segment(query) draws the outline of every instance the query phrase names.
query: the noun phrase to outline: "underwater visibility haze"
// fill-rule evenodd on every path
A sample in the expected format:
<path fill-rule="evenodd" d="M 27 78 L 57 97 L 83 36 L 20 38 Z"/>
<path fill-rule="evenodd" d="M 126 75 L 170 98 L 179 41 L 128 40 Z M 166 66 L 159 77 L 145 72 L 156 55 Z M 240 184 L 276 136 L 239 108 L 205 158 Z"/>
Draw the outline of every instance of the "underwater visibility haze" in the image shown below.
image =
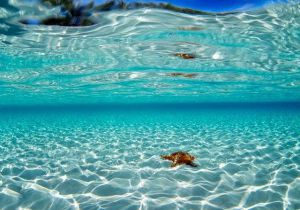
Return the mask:
<path fill-rule="evenodd" d="M 172 210 L 177 209 L 214 210 L 218 209 L 285 210 L 300 210 L 300 1 L 215 1 L 136 1 L 8 0 L 0 0 L 0 209 L 6 210 L 25 209 L 47 210 L 74 209 L 92 210 L 97 209 L 155 209 Z M 179 166 L 167 160 L 170 154 L 181 151 L 188 153 L 178 153 L 191 161 Z"/>

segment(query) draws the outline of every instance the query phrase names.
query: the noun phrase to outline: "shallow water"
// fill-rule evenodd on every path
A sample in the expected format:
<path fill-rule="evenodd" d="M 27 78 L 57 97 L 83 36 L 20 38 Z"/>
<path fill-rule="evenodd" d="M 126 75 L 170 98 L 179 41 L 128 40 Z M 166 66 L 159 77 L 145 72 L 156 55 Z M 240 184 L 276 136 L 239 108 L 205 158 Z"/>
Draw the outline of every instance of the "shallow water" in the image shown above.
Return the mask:
<path fill-rule="evenodd" d="M 191 15 L 150 8 L 125 11 L 95 12 L 91 17 L 98 24 L 86 27 L 72 27 L 25 25 L 18 22 L 25 18 L 46 18 L 59 12 L 60 8 L 50 8 L 32 1 L 11 0 L 8 6 L 0 0 L 0 83 L 0 209 L 10 210 L 21 209 L 82 209 L 86 210 L 99 209 L 214 209 L 289 210 L 300 209 L 300 67 L 300 7 L 298 1 L 273 5 L 253 11 L 230 14 Z M 161 154 L 169 154 L 179 150 L 187 151 L 196 157 L 197 168 L 186 166 L 170 168 L 171 163 L 160 158 Z M 194 59 L 184 59 L 178 53 L 191 54 Z"/>
<path fill-rule="evenodd" d="M 276 108 L 268 108 L 261 106 L 236 106 L 212 108 L 200 106 L 190 106 L 180 105 L 159 107 L 148 106 L 134 107 L 94 107 L 84 111 L 79 108 L 37 108 L 22 110 L 14 109 L 2 110 L 0 121 L 1 142 L 0 147 L 0 209 L 14 209 L 18 207 L 32 209 L 196 209 L 300 209 L 300 155 L 300 117 L 299 106 L 273 106 Z M 160 154 L 167 154 L 179 150 L 188 151 L 197 157 L 196 162 L 199 166 L 195 168 L 184 166 L 170 169 L 170 162 L 160 159 Z"/>

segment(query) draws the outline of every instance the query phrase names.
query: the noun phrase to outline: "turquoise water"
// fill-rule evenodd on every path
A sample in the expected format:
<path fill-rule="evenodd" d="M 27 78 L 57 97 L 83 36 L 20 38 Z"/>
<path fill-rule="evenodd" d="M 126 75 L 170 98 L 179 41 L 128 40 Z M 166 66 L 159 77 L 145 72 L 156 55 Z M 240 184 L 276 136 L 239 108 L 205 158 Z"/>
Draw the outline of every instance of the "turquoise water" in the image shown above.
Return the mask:
<path fill-rule="evenodd" d="M 42 5 L 30 4 L 15 0 L 15 9 L 1 9 L 0 40 L 0 104 L 82 104 L 114 102 L 134 103 L 149 102 L 217 102 L 300 101 L 300 75 L 299 71 L 300 57 L 300 36 L 299 3 L 280 4 L 254 11 L 224 15 L 191 15 L 156 9 L 141 9 L 125 11 L 115 11 L 95 13 L 92 16 L 98 24 L 86 27 L 32 26 L 18 23 L 19 19 L 34 18 L 44 18 L 59 12 L 59 8 L 48 8 Z M 168 75 L 173 72 L 196 73 L 195 78 L 173 77 Z M 193 53 L 197 58 L 188 60 L 174 56 L 175 53 Z"/>
<path fill-rule="evenodd" d="M 85 27 L 73 27 L 26 25 L 19 23 L 24 18 L 44 18 L 60 12 L 60 8 L 46 6 L 33 1 L 0 1 L 0 210 L 31 209 L 39 210 L 82 209 L 86 210 L 101 209 L 164 209 L 191 209 L 212 210 L 216 209 L 287 210 L 300 209 L 300 7 L 297 1 L 281 4 L 277 4 L 251 11 L 228 14 L 191 15 L 150 8 L 92 13 L 91 17 L 96 24 Z M 170 167 L 170 162 L 161 159 L 160 155 L 180 151 L 187 151 L 196 157 L 196 168 L 183 165 L 175 168 Z M 185 53 L 193 55 L 194 59 L 184 59 L 176 53 Z"/>
<path fill-rule="evenodd" d="M 289 106 L 285 105 L 272 108 L 264 106 L 245 106 L 215 107 L 183 105 L 174 106 L 150 106 L 130 107 L 126 106 L 106 107 L 90 107 L 88 112 L 77 107 L 35 108 L 2 110 L 0 121 L 1 142 L 0 147 L 0 209 L 15 209 L 19 208 L 31 209 L 196 209 L 300 209 L 300 177 L 300 113 L 299 106 Z M 159 155 L 174 152 L 179 150 L 187 151 L 196 156 L 197 168 L 185 166 L 170 169 L 170 162 L 161 159 Z"/>

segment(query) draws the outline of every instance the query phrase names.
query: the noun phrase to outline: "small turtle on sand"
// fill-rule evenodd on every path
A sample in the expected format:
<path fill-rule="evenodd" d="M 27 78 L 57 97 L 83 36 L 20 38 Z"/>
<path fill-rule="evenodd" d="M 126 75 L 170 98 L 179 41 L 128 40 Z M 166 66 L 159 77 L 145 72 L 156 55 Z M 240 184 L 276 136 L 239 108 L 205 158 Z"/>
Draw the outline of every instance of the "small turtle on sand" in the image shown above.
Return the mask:
<path fill-rule="evenodd" d="M 176 152 L 175 152 L 170 155 L 161 155 L 161 158 L 172 161 L 171 167 L 175 167 L 179 165 L 184 164 L 189 165 L 193 167 L 197 167 L 197 165 L 193 162 L 195 158 L 195 157 L 186 152 L 180 151 Z"/>

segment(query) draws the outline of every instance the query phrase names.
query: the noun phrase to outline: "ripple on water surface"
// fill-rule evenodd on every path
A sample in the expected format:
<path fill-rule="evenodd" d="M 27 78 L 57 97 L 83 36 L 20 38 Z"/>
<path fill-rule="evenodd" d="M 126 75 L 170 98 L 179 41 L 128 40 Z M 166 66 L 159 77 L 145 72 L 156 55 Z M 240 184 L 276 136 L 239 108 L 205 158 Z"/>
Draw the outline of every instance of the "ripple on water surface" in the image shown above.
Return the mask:
<path fill-rule="evenodd" d="M 95 12 L 91 16 L 98 21 L 96 25 L 85 27 L 39 26 L 23 25 L 18 22 L 21 18 L 32 17 L 41 18 L 59 13 L 59 8 L 50 9 L 42 5 L 26 5 L 22 0 L 10 1 L 19 9 L 13 10 L 6 9 L 0 25 L 0 95 L 1 103 L 70 103 L 81 101 L 92 102 L 128 100 L 144 101 L 171 100 L 180 96 L 182 100 L 203 101 L 217 101 L 221 98 L 230 101 L 250 101 L 299 100 L 299 78 L 300 48 L 299 41 L 300 35 L 299 2 L 275 5 L 253 11 L 222 15 L 191 15 L 156 9 L 145 8 L 126 11 Z M 196 75 L 192 77 L 170 77 L 176 73 Z M 180 54 L 192 55 L 193 59 L 184 59 Z"/>
<path fill-rule="evenodd" d="M 34 115 L 2 115 L 0 123 L 1 142 L 0 147 L 0 209 L 15 209 L 19 207 L 39 210 L 46 209 L 216 209 L 300 209 L 300 175 L 299 112 L 283 113 L 262 113 L 237 111 L 233 113 L 211 113 L 205 112 L 176 113 L 120 114 L 104 113 L 76 114 Z M 170 162 L 160 159 L 160 154 L 166 154 L 183 149 L 196 156 L 197 168 L 185 166 L 170 169 Z"/>

